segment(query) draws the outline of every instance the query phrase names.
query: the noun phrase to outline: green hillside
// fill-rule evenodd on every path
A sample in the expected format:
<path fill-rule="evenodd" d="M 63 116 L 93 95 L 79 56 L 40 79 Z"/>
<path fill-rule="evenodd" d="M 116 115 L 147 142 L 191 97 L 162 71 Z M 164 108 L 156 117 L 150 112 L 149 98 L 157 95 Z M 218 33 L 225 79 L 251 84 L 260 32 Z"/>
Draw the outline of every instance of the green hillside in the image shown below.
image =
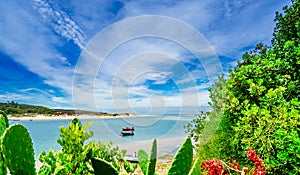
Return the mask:
<path fill-rule="evenodd" d="M 11 101 L 13 102 L 1 103 L 0 104 L 0 110 L 4 111 L 5 113 L 9 115 L 10 114 L 52 114 L 56 111 L 55 110 L 47 108 L 48 107 L 38 106 L 31 105 L 25 104 L 18 104 L 17 102 Z"/>
<path fill-rule="evenodd" d="M 26 104 L 20 104 L 16 102 L 12 101 L 10 102 L 4 103 L 0 103 L 0 110 L 4 111 L 6 114 L 10 115 L 14 115 L 21 114 L 19 115 L 32 114 L 44 114 L 63 115 L 81 114 L 98 115 L 116 115 L 114 116 L 121 115 L 129 115 L 129 113 L 116 114 L 112 114 L 101 112 L 96 112 L 83 110 L 63 109 L 52 109 L 42 106 L 38 106 Z"/>

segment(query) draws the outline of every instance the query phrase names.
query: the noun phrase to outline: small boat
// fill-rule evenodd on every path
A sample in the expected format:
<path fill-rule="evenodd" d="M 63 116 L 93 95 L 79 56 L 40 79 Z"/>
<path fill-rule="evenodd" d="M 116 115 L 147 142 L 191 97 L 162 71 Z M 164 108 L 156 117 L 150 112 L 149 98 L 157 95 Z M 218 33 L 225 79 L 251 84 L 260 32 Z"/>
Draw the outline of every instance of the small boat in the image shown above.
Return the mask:
<path fill-rule="evenodd" d="M 133 130 L 132 132 L 122 132 L 121 131 L 120 136 L 133 136 L 134 134 Z"/>
<path fill-rule="evenodd" d="M 138 159 L 135 155 L 135 157 L 131 156 L 124 156 L 124 159 L 132 163 L 138 163 Z"/>
<path fill-rule="evenodd" d="M 132 128 L 128 127 L 122 128 L 122 131 L 134 131 L 134 129 L 135 131 L 134 126 L 130 127 Z"/>

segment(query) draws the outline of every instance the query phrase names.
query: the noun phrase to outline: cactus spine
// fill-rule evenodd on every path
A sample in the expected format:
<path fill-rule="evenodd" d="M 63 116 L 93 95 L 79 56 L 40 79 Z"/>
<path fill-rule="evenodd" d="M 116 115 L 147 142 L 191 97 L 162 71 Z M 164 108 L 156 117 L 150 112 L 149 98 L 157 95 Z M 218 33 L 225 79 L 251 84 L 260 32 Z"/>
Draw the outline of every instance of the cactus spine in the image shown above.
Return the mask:
<path fill-rule="evenodd" d="M 5 163 L 9 169 L 11 174 L 13 175 L 26 174 L 36 174 L 35 169 L 35 164 L 34 155 L 33 144 L 30 136 L 27 130 L 23 125 L 19 124 L 16 124 L 11 126 L 5 131 L 2 142 L 2 147 L 4 159 Z"/>
<path fill-rule="evenodd" d="M 193 155 L 193 147 L 190 138 L 187 138 L 180 148 L 173 160 L 173 161 L 170 168 L 167 173 L 169 175 L 186 175 L 188 174 L 192 163 Z"/>
<path fill-rule="evenodd" d="M 110 175 L 118 175 L 119 172 L 114 168 L 111 164 L 104 160 L 99 158 L 92 158 L 91 161 L 92 159 L 92 164 L 94 171 L 95 175 L 101 175 L 105 174 Z"/>

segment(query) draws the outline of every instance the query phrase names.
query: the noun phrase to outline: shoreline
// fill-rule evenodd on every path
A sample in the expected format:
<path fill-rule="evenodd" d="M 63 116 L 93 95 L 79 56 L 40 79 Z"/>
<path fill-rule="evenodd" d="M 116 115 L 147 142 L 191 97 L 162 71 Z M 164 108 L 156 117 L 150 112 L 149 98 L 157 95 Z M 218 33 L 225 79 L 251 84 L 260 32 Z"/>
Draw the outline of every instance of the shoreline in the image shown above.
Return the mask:
<path fill-rule="evenodd" d="M 139 117 L 143 115 L 134 114 L 124 115 L 115 115 L 117 116 L 109 115 L 102 115 L 88 114 L 62 115 L 51 115 L 37 114 L 35 115 L 24 115 L 20 116 L 12 115 L 8 115 L 8 119 L 11 120 L 19 121 L 20 120 L 25 121 L 30 120 L 28 121 L 39 120 L 71 120 L 75 118 L 82 119 L 103 119 L 122 118 L 128 118 Z"/>

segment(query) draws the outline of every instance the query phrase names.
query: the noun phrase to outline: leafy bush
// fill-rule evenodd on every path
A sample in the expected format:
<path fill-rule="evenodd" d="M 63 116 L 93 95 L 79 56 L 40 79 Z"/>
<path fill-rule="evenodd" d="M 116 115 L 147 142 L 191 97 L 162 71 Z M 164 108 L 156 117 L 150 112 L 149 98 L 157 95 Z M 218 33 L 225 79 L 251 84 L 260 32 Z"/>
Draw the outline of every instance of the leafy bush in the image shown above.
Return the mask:
<path fill-rule="evenodd" d="M 299 80 L 300 74 L 300 32 L 300 19 L 299 15 L 300 5 L 300 1 L 293 1 L 291 7 L 284 7 L 285 16 L 277 13 L 276 18 L 277 23 L 274 34 L 273 46 L 270 50 L 258 45 L 256 54 L 244 54 L 243 58 L 244 62 L 238 65 L 230 75 L 226 85 L 227 89 L 227 100 L 224 112 L 232 124 L 233 134 L 233 138 L 230 143 L 233 150 L 237 150 L 236 154 L 230 156 L 246 160 L 242 153 L 248 147 L 254 148 L 261 156 L 270 169 L 270 173 L 284 174 L 291 173 L 299 173 L 300 161 L 300 144 L 299 140 L 300 132 L 300 115 L 299 110 L 300 84 Z"/>
<path fill-rule="evenodd" d="M 78 119 L 74 119 L 69 125 L 68 127 L 60 127 L 60 134 L 61 138 L 56 141 L 62 146 L 62 150 L 56 151 L 50 150 L 49 153 L 43 152 L 39 156 L 39 160 L 44 164 L 41 168 L 42 171 L 48 170 L 50 166 L 51 170 L 51 174 L 93 174 L 94 170 L 91 163 L 91 158 L 98 158 L 104 160 L 112 165 L 118 171 L 122 168 L 120 162 L 123 161 L 125 152 L 124 151 L 120 151 L 118 147 L 113 147 L 113 144 L 111 142 L 107 143 L 101 143 L 103 142 L 96 143 L 92 141 L 86 144 L 84 144 L 88 139 L 92 137 L 93 132 L 87 132 L 87 128 L 88 128 L 90 124 L 82 125 Z"/>
<path fill-rule="evenodd" d="M 259 43 L 254 50 L 243 55 L 243 61 L 239 63 L 234 69 L 229 71 L 229 76 L 227 80 L 222 75 L 210 90 L 211 104 L 213 109 L 209 116 L 210 119 L 217 116 L 221 115 L 221 122 L 214 136 L 206 143 L 198 149 L 199 155 L 204 154 L 202 159 L 215 157 L 223 159 L 238 159 L 244 164 L 250 164 L 244 152 L 248 147 L 255 149 L 268 166 L 270 174 L 300 174 L 300 104 L 299 100 L 300 94 L 300 12 L 300 2 L 295 0 L 290 7 L 283 8 L 285 14 L 276 13 L 276 27 L 274 31 L 273 46 L 269 48 Z M 212 156 L 207 154 L 207 150 Z"/>

